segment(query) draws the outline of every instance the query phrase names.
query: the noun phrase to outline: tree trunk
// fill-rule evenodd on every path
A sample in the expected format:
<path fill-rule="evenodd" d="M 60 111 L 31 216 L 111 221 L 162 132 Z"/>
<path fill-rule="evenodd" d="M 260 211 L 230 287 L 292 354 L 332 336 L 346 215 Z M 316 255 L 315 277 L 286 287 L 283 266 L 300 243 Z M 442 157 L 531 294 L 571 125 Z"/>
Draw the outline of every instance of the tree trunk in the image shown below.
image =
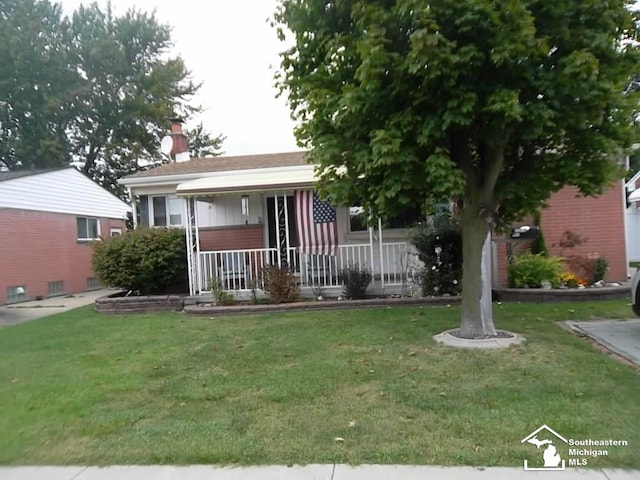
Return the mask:
<path fill-rule="evenodd" d="M 461 228 L 462 234 L 463 256 L 462 307 L 461 317 L 460 336 L 467 338 L 477 338 L 497 335 L 493 321 L 491 301 L 490 264 L 490 222 L 479 213 L 479 209 L 465 203 L 461 216 Z M 483 252 L 485 268 L 483 269 Z M 485 274 L 483 279 L 483 270 Z"/>

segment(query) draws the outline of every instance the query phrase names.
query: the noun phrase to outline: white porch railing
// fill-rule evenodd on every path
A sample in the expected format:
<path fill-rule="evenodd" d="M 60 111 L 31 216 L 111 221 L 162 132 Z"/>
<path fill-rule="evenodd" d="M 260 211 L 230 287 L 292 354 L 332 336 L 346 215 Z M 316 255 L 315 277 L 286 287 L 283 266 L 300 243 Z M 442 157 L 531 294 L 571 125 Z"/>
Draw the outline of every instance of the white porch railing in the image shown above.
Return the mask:
<path fill-rule="evenodd" d="M 371 244 L 340 245 L 335 256 L 325 255 L 314 255 L 299 253 L 296 248 L 288 248 L 286 258 L 275 248 L 211 251 L 200 252 L 197 292 L 210 292 L 217 281 L 224 290 L 247 290 L 264 287 L 262 271 L 266 266 L 287 263 L 295 272 L 301 287 L 338 287 L 342 285 L 339 276 L 342 269 L 351 265 L 356 265 L 367 269 L 373 273 L 375 282 L 380 282 L 381 286 L 388 285 L 401 285 L 404 279 L 412 279 L 417 273 L 417 259 L 410 245 L 406 242 L 376 244 L 372 251 Z"/>

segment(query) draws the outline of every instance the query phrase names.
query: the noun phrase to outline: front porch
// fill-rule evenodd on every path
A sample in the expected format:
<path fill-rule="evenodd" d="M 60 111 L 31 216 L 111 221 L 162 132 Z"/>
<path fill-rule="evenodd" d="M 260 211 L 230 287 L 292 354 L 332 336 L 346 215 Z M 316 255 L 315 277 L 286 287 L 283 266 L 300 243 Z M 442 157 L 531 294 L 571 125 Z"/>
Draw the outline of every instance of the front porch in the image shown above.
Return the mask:
<path fill-rule="evenodd" d="M 185 221 L 191 295 L 207 295 L 219 288 L 246 296 L 253 291 L 265 291 L 264 270 L 270 266 L 285 266 L 292 269 L 302 296 L 340 296 L 343 286 L 339 275 L 344 268 L 356 267 L 370 271 L 374 278 L 367 291 L 373 294 L 390 293 L 411 293 L 417 289 L 418 260 L 406 233 L 397 231 L 390 237 L 379 220 L 377 227 L 353 229 L 350 225 L 349 206 L 333 207 L 313 194 L 314 174 L 311 164 L 276 169 L 270 168 L 248 172 L 227 172 L 182 183 L 176 187 L 176 194 L 182 201 Z"/>
<path fill-rule="evenodd" d="M 339 295 L 343 287 L 339 273 L 345 268 L 353 266 L 370 271 L 374 277 L 368 289 L 373 293 L 397 293 L 412 294 L 419 286 L 418 276 L 419 262 L 411 245 L 407 242 L 372 242 L 372 243 L 340 245 L 336 248 L 336 255 L 313 255 L 299 252 L 296 247 L 288 247 L 283 251 L 277 248 L 207 251 L 198 252 L 198 270 L 195 290 L 201 294 L 211 293 L 214 286 L 218 283 L 224 290 L 238 292 L 248 292 L 252 290 L 265 291 L 263 271 L 266 267 L 273 265 L 289 266 L 294 273 L 303 296 L 314 296 L 320 293 Z"/>

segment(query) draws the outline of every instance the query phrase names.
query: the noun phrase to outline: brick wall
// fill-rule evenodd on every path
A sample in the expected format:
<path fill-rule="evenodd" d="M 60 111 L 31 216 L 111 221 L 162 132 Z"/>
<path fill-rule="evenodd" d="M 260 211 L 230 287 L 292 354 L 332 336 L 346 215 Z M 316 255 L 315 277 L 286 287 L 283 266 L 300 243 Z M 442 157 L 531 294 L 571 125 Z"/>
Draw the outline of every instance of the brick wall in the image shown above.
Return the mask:
<path fill-rule="evenodd" d="M 613 281 L 623 281 L 627 279 L 627 273 L 625 253 L 624 202 L 621 183 L 619 181 L 598 198 L 576 198 L 577 188 L 566 188 L 553 195 L 549 202 L 550 208 L 543 210 L 541 224 L 550 253 L 554 255 L 560 255 L 560 248 L 552 246 L 559 241 L 564 231 L 571 230 L 589 240 L 583 245 L 572 249 L 569 253 L 580 255 L 591 253 L 596 253 L 607 258 L 610 263 L 610 270 L 607 279 Z"/>
<path fill-rule="evenodd" d="M 87 243 L 77 242 L 77 228 L 75 215 L 11 209 L 0 209 L 0 305 L 7 301 L 7 287 L 26 285 L 28 298 L 44 297 L 48 296 L 48 282 L 63 281 L 65 293 L 76 293 L 87 289 L 87 278 L 94 276 L 91 266 L 91 246 Z M 100 219 L 100 233 L 107 237 L 110 228 L 119 227 L 124 231 L 125 225 L 123 220 L 111 219 Z"/>
<path fill-rule="evenodd" d="M 610 270 L 605 278 L 609 281 L 627 281 L 627 272 L 625 250 L 624 205 L 621 182 L 617 182 L 598 198 L 576 197 L 578 190 L 573 187 L 567 187 L 552 195 L 548 201 L 549 207 L 541 211 L 541 226 L 550 254 L 560 256 L 562 252 L 557 244 L 565 231 L 569 230 L 588 239 L 585 244 L 563 252 L 572 255 L 586 255 L 591 253 L 608 258 L 610 265 Z M 505 246 L 501 243 L 498 247 L 499 275 L 499 286 L 506 286 L 505 259 Z M 528 246 L 528 242 L 518 242 L 517 251 Z"/>
<path fill-rule="evenodd" d="M 264 243 L 263 232 L 264 226 L 259 224 L 245 225 L 226 227 L 200 228 L 200 251 L 234 250 L 249 249 L 259 249 L 264 247 Z"/>

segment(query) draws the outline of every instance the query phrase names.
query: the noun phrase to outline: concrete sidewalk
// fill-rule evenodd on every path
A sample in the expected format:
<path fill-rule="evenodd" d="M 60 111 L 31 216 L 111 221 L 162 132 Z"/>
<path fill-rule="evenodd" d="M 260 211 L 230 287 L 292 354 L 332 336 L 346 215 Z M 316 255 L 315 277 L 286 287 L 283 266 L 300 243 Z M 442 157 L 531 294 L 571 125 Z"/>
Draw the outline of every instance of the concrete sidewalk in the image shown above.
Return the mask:
<path fill-rule="evenodd" d="M 604 347 L 640 367 L 640 319 L 632 319 L 628 320 L 611 320 L 589 321 L 580 322 L 572 321 L 565 322 L 569 327 L 583 335 L 585 335 Z"/>
<path fill-rule="evenodd" d="M 5 327 L 44 317 L 94 303 L 97 298 L 116 292 L 119 290 L 107 289 L 98 290 L 79 293 L 71 295 L 47 298 L 42 300 L 35 300 L 0 306 L 0 327 Z"/>
<path fill-rule="evenodd" d="M 525 471 L 521 468 L 495 467 L 487 468 L 380 465 L 351 466 L 338 464 L 330 465 L 238 467 L 192 466 L 179 467 L 173 466 L 49 467 L 0 467 L 0 480 L 7 480 L 256 480 L 433 480 L 524 480 L 528 479 L 543 480 L 640 480 L 640 470 L 598 469 L 568 469 L 564 471 Z"/>

